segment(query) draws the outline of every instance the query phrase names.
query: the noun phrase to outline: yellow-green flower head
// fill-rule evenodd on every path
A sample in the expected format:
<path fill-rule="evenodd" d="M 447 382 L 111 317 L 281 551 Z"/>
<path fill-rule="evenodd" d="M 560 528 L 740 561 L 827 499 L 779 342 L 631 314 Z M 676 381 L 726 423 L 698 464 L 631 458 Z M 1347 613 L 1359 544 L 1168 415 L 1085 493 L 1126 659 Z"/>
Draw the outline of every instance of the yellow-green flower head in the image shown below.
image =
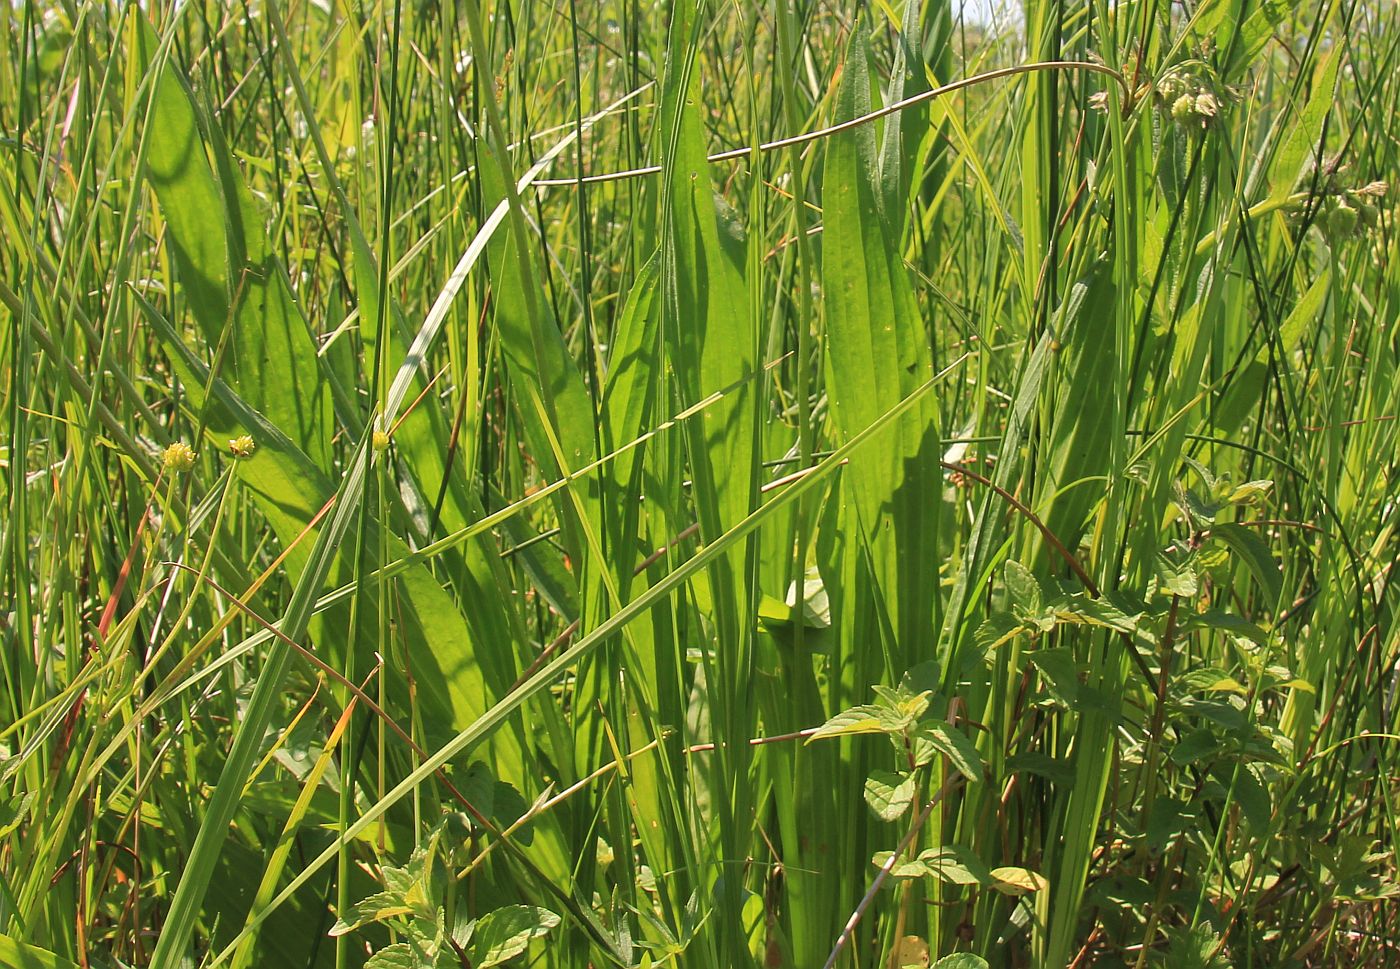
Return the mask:
<path fill-rule="evenodd" d="M 165 469 L 177 473 L 187 471 L 193 467 L 196 459 L 196 452 L 186 443 L 178 441 L 165 448 L 162 454 L 162 461 Z"/>
<path fill-rule="evenodd" d="M 377 452 L 383 452 L 389 447 L 390 441 L 390 437 L 388 433 L 382 430 L 376 429 L 372 435 L 372 447 Z"/>
<path fill-rule="evenodd" d="M 256 449 L 256 444 L 251 436 L 245 434 L 228 441 L 229 452 L 236 458 L 241 459 L 250 458 Z"/>
<path fill-rule="evenodd" d="M 1179 121 L 1184 121 L 1190 118 L 1196 111 L 1196 100 L 1190 93 L 1183 93 L 1173 102 L 1171 110 L 1172 116 Z"/>

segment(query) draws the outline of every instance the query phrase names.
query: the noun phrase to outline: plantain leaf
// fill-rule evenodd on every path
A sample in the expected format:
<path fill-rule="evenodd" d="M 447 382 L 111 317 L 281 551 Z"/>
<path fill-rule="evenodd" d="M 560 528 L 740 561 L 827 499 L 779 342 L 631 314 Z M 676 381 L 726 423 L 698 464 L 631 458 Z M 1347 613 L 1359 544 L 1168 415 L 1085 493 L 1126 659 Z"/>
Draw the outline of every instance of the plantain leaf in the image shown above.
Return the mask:
<path fill-rule="evenodd" d="M 848 440 L 933 373 L 927 334 L 898 247 L 899 234 L 882 215 L 874 129 L 864 125 L 833 135 L 828 141 L 823 180 L 822 286 L 827 308 L 827 383 L 832 419 L 838 440 Z M 902 669 L 935 652 L 932 631 L 937 620 L 939 589 L 934 561 L 942 483 L 936 407 L 931 401 L 888 432 L 887 436 L 850 468 L 857 515 L 880 591 L 876 601 L 893 641 L 884 641 L 893 668 Z M 837 96 L 836 121 L 846 121 L 871 110 L 867 31 L 861 21 L 852 35 Z"/>

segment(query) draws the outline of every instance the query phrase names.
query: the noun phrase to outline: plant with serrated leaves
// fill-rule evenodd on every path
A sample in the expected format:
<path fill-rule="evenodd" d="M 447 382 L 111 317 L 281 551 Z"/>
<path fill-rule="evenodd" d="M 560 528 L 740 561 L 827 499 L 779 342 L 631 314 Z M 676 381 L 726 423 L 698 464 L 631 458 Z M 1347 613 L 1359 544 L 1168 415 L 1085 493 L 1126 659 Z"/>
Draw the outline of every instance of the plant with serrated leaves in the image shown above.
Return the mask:
<path fill-rule="evenodd" d="M 335 938 L 373 924 L 383 924 L 401 939 L 375 951 L 365 964 L 366 969 L 482 969 L 503 964 L 525 952 L 532 940 L 542 936 L 561 922 L 558 916 L 543 908 L 524 905 L 505 906 L 476 917 L 467 917 L 458 910 L 454 869 L 465 860 L 463 847 L 469 834 L 469 824 L 463 815 L 448 814 L 435 826 L 402 867 L 386 865 L 379 870 L 383 889 L 361 900 L 341 914 L 330 933 Z"/>
<path fill-rule="evenodd" d="M 876 701 L 837 713 L 809 736 L 808 741 L 864 734 L 883 734 L 894 748 L 891 769 L 871 769 L 864 782 L 864 797 L 872 812 L 883 821 L 894 823 L 909 815 L 917 802 L 922 809 L 914 811 L 900 849 L 904 860 L 894 858 L 895 851 L 878 851 L 871 861 L 896 880 L 900 897 L 895 935 L 900 947 L 923 942 L 903 932 L 918 880 L 931 878 L 948 884 L 983 887 L 1012 897 L 1043 890 L 1049 883 L 1037 873 L 1018 866 L 990 866 L 968 849 L 958 845 L 936 845 L 916 852 L 918 832 L 937 800 L 960 784 L 981 782 L 988 768 L 972 739 L 956 726 L 956 702 L 935 702 L 939 666 L 931 660 L 909 670 L 895 687 L 875 685 Z M 940 769 L 945 779 L 938 797 L 925 797 L 932 778 Z M 968 954 L 957 954 L 953 959 L 978 959 Z M 899 963 L 899 948 L 891 959 Z"/>

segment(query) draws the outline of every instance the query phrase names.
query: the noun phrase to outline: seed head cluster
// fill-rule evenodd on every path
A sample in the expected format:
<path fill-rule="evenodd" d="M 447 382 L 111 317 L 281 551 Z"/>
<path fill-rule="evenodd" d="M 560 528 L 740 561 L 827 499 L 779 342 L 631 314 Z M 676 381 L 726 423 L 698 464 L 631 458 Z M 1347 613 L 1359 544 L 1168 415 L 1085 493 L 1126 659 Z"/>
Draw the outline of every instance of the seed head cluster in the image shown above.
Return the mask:
<path fill-rule="evenodd" d="M 256 448 L 256 444 L 250 435 L 245 434 L 228 441 L 229 452 L 235 458 L 240 460 L 251 458 Z"/>
<path fill-rule="evenodd" d="M 168 446 L 162 453 L 162 462 L 165 469 L 172 472 L 179 473 L 186 472 L 192 468 L 197 457 L 196 453 L 189 445 L 182 441 L 178 441 Z"/>
<path fill-rule="evenodd" d="M 1210 128 L 1220 116 L 1227 102 L 1232 99 L 1232 93 L 1216 84 L 1208 70 L 1195 62 L 1187 62 L 1167 73 L 1157 84 L 1156 93 L 1159 103 L 1168 106 L 1172 119 L 1185 129 L 1204 130 Z"/>

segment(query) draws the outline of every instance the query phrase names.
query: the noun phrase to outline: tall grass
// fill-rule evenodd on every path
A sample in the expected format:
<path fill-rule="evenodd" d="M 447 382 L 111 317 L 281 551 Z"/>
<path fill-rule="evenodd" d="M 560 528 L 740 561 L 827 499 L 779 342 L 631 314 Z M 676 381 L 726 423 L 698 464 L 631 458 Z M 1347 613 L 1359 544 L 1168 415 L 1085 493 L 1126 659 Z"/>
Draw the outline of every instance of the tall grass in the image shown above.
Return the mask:
<path fill-rule="evenodd" d="M 986 24 L 943 2 L 820 3 L 147 2 L 10 3 L 0 21 L 0 368 L 4 389 L 0 703 L 0 964 L 18 966 L 791 966 L 1396 966 L 1397 541 L 1400 265 L 1389 186 L 1400 177 L 1400 24 L 1394 4 L 1032 0 Z"/>

